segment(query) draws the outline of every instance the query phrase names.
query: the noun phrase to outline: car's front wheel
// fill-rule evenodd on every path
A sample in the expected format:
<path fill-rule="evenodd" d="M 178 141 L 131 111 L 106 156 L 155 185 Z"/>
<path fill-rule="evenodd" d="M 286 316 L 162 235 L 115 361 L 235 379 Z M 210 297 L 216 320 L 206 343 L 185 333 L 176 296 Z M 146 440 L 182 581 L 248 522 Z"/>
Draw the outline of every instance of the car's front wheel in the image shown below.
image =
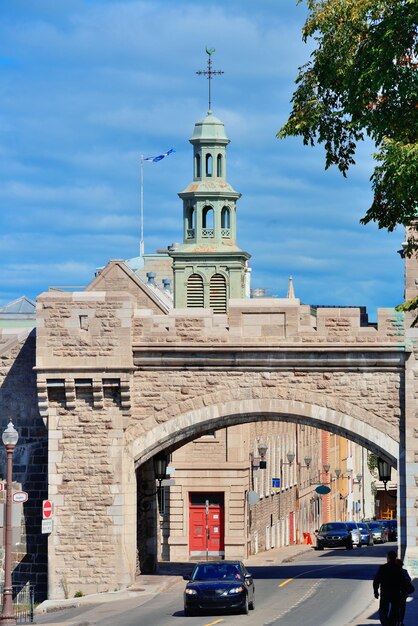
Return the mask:
<path fill-rule="evenodd" d="M 246 596 L 244 604 L 242 608 L 242 613 L 248 615 L 249 611 L 249 607 L 248 596 Z"/>
<path fill-rule="evenodd" d="M 249 604 L 249 608 L 250 610 L 254 610 L 255 608 L 255 594 L 253 594 L 252 600 Z"/>

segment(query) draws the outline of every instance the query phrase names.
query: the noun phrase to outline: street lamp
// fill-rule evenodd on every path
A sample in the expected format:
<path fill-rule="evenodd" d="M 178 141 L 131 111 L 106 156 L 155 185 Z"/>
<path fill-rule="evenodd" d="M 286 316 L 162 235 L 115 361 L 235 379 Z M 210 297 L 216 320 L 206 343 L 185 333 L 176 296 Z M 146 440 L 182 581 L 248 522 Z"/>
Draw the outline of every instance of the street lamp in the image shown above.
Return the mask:
<path fill-rule="evenodd" d="M 396 495 L 391 494 L 387 489 L 387 484 L 391 479 L 391 467 L 388 462 L 379 457 L 377 461 L 379 480 L 384 483 L 384 488 L 387 495 L 393 498 L 396 498 Z"/>
<path fill-rule="evenodd" d="M 312 461 L 312 457 L 310 456 L 305 456 L 304 459 L 305 465 L 308 470 L 310 466 Z"/>
<path fill-rule="evenodd" d="M 377 465 L 378 463 L 378 468 L 379 480 L 383 482 L 384 484 L 385 491 L 387 491 L 387 482 L 389 482 L 391 478 L 391 469 L 390 465 L 386 461 L 381 458 L 378 458 Z"/>
<path fill-rule="evenodd" d="M 166 476 L 168 462 L 168 458 L 164 453 L 160 453 L 153 458 L 154 477 L 158 482 L 157 489 L 150 493 L 146 491 L 147 481 L 144 481 L 138 484 L 138 500 L 140 509 L 144 512 L 148 511 L 151 506 L 151 499 L 161 492 L 162 482 Z"/>
<path fill-rule="evenodd" d="M 258 451 L 260 459 L 259 466 L 260 469 L 266 469 L 267 467 L 267 463 L 265 459 L 265 458 L 268 448 L 267 444 L 264 442 L 262 438 L 261 438 L 258 444 Z"/>
<path fill-rule="evenodd" d="M 12 507 L 12 458 L 14 450 L 18 440 L 18 433 L 10 420 L 8 425 L 2 435 L 2 439 L 6 449 L 7 459 L 6 490 L 5 525 L 5 549 L 4 572 L 3 602 L 2 611 L 0 618 L 0 624 L 12 625 L 16 624 L 13 612 L 12 566 L 11 557 Z"/>

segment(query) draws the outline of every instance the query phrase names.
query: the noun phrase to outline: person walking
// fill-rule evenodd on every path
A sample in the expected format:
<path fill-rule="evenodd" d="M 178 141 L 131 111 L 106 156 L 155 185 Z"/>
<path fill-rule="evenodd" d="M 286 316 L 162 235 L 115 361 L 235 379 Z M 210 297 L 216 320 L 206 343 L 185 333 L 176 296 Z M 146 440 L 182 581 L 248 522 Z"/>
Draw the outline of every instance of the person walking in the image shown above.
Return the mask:
<path fill-rule="evenodd" d="M 398 622 L 399 611 L 401 600 L 401 594 L 405 593 L 406 582 L 402 569 L 397 563 L 397 555 L 395 551 L 391 550 L 387 553 L 387 563 L 380 566 L 373 580 L 373 587 L 375 598 L 379 599 L 379 588 L 380 591 L 379 618 L 382 626 L 396 626 Z"/>
<path fill-rule="evenodd" d="M 408 595 L 413 593 L 415 589 L 412 583 L 411 578 L 406 568 L 403 567 L 403 562 L 401 559 L 397 559 L 396 562 L 398 566 L 401 570 L 405 580 L 405 588 L 401 592 L 399 611 L 397 626 L 404 626 L 404 619 L 406 607 L 406 599 Z"/>

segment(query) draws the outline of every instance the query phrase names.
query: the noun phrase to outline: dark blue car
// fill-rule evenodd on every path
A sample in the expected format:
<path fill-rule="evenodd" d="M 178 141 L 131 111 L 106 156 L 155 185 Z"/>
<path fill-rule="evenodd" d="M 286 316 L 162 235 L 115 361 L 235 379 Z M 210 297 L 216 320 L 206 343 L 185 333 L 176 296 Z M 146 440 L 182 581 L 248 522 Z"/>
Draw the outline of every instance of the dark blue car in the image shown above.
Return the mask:
<path fill-rule="evenodd" d="M 249 609 L 255 609 L 255 591 L 253 579 L 241 561 L 220 561 L 218 562 L 204 562 L 196 564 L 191 576 L 184 576 L 184 580 L 188 580 L 184 593 L 184 614 L 188 616 L 197 614 L 203 611 L 231 610 L 242 613 L 248 614 Z"/>

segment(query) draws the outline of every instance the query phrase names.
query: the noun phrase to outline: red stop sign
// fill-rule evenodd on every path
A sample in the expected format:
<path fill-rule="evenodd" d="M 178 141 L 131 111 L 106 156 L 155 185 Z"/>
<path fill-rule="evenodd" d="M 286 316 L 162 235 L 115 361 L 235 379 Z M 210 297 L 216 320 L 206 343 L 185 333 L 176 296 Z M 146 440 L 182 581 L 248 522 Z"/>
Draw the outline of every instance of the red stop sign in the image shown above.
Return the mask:
<path fill-rule="evenodd" d="M 43 514 L 43 519 L 50 519 L 52 516 L 53 510 L 53 506 L 51 501 L 47 500 L 43 502 L 43 510 L 42 508 Z"/>

